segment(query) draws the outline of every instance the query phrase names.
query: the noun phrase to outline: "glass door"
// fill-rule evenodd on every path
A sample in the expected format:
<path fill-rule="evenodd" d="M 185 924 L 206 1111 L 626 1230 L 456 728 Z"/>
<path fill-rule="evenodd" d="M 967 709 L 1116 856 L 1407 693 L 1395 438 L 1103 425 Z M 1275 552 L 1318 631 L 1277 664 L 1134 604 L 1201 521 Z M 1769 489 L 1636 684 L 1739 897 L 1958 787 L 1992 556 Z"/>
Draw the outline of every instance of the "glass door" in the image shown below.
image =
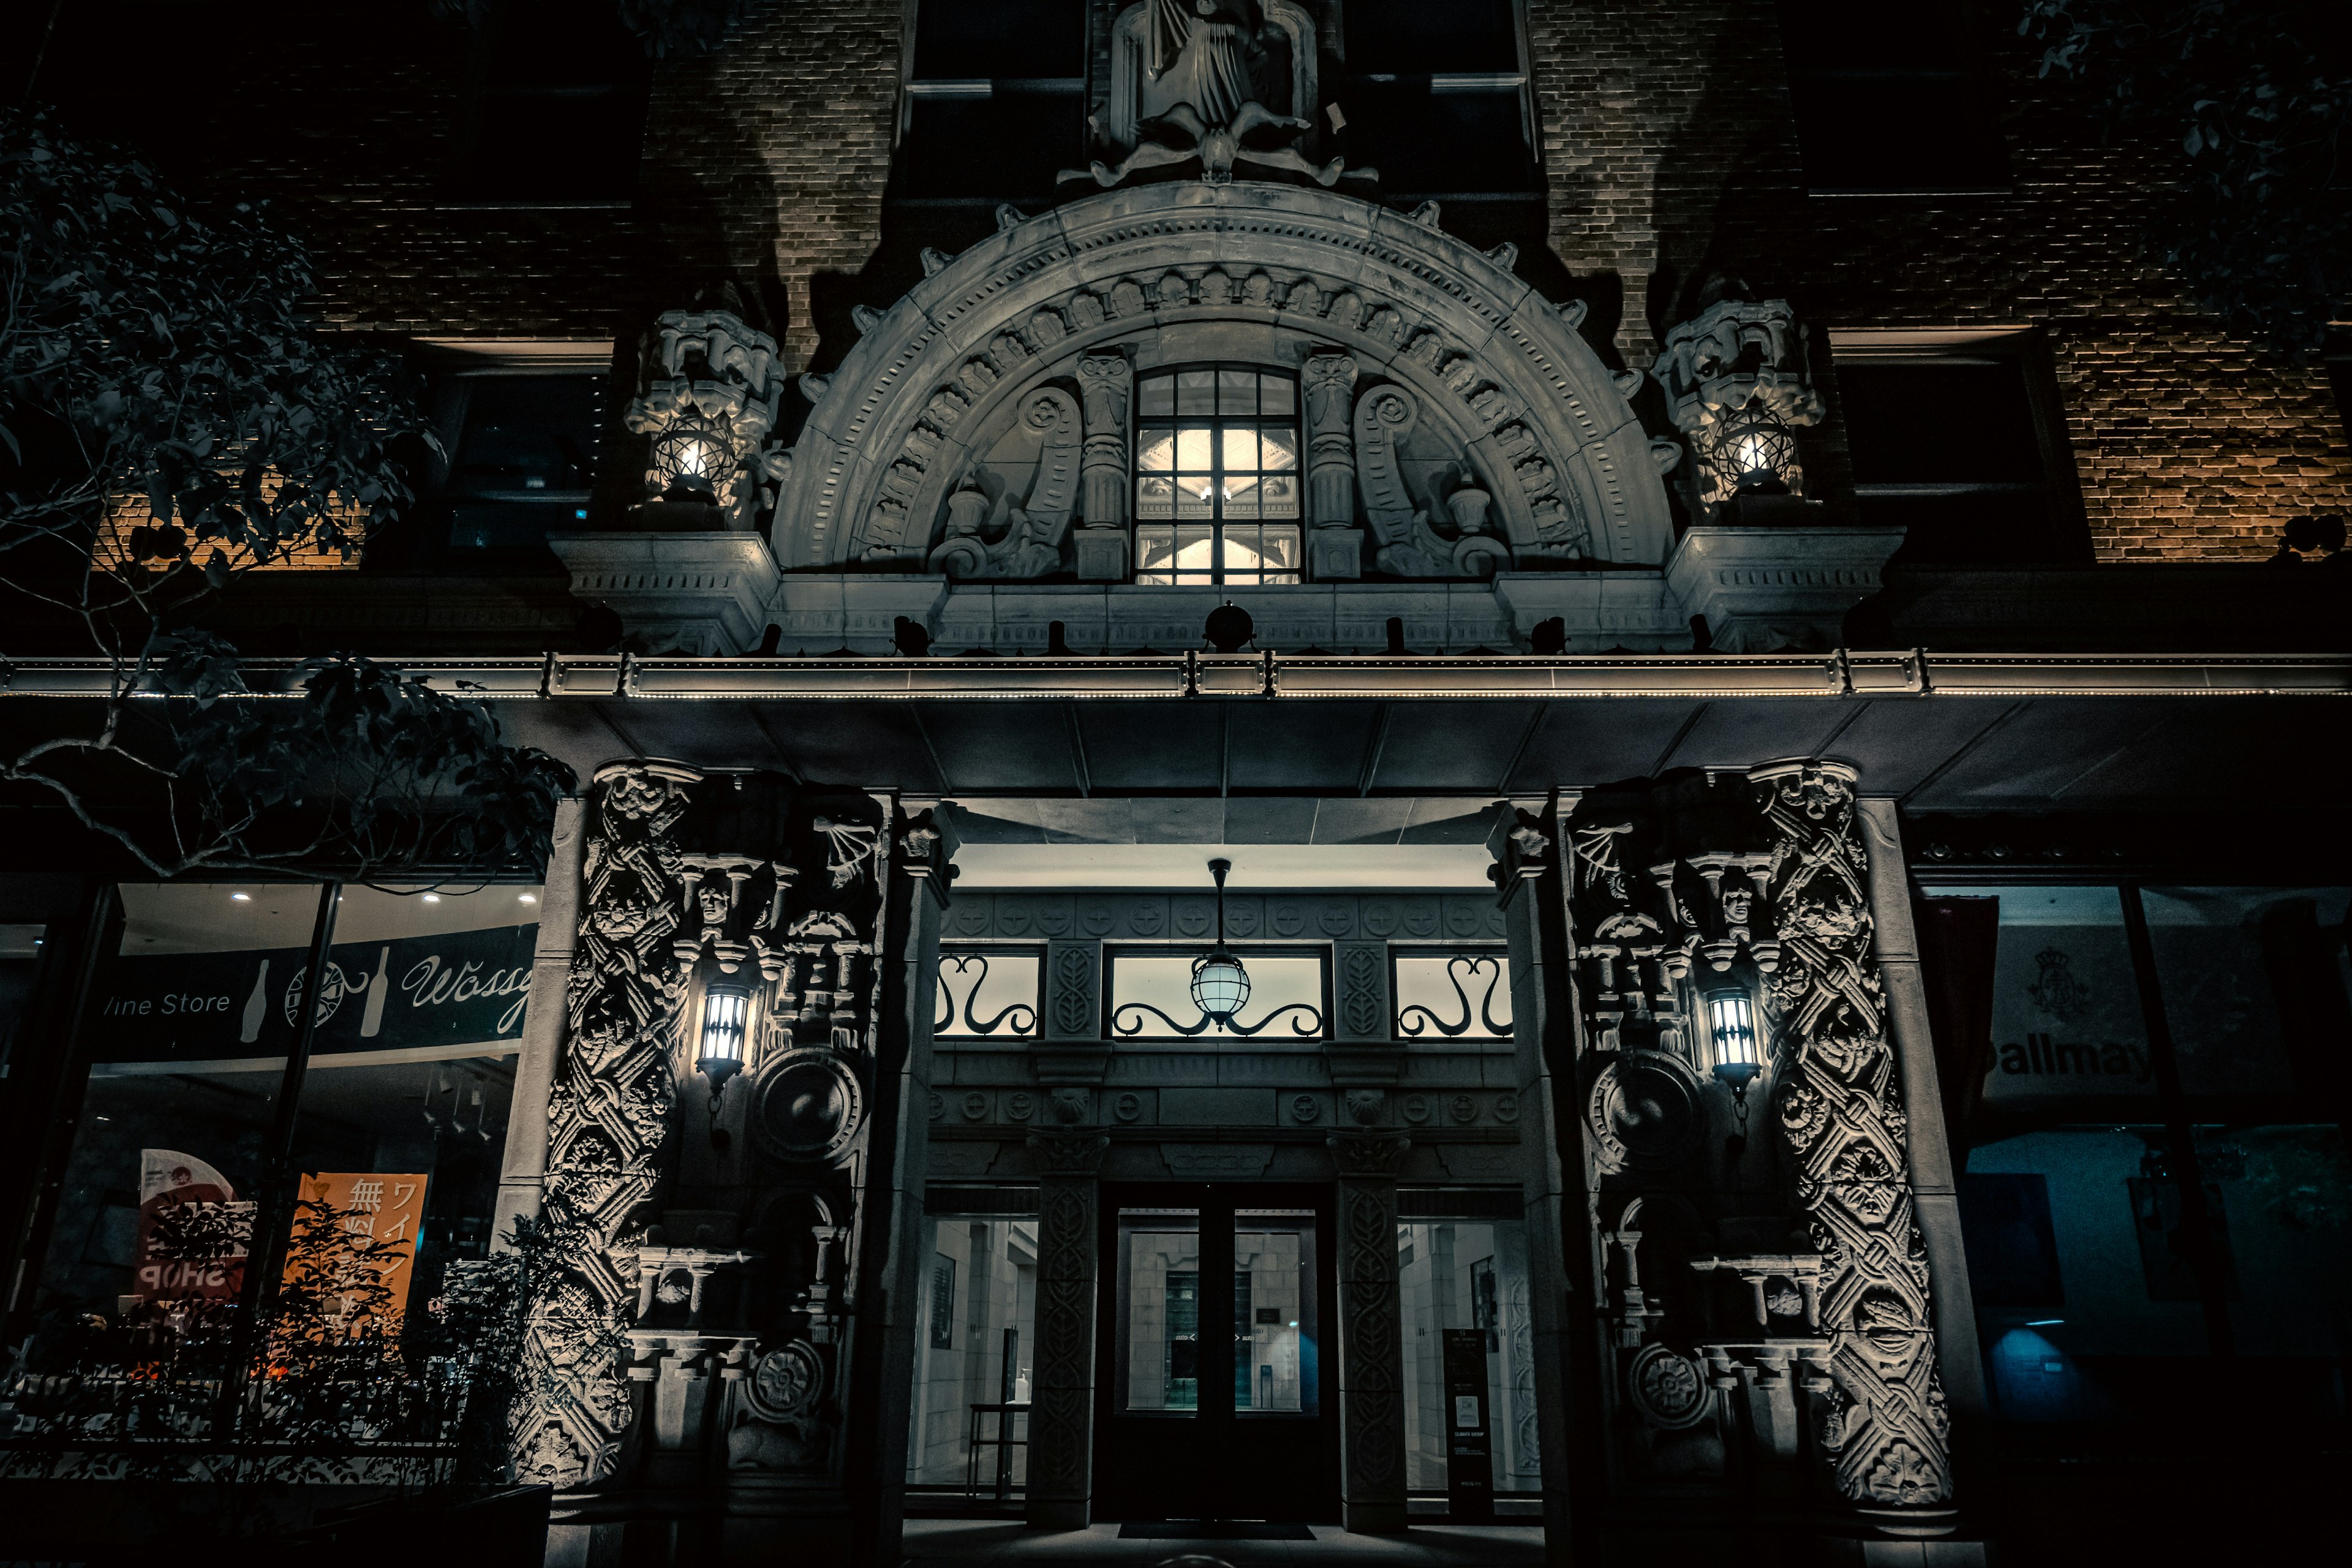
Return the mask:
<path fill-rule="evenodd" d="M 1338 1515 L 1337 1400 L 1323 1387 L 1323 1325 L 1331 1320 L 1328 1189 L 1261 1186 L 1105 1188 L 1096 1469 L 1097 1518 L 1150 1520 L 1328 1520 Z"/>

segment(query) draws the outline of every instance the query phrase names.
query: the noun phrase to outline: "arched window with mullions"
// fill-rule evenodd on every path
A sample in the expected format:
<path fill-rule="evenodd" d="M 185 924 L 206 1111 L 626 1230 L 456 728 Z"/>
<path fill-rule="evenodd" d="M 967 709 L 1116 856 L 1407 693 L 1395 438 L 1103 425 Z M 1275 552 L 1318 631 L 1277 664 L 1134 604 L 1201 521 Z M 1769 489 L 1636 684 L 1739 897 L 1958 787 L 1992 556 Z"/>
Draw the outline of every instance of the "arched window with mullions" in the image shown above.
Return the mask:
<path fill-rule="evenodd" d="M 1301 494 L 1297 386 L 1295 375 L 1252 365 L 1212 365 L 1157 372 L 1139 377 L 1137 402 L 1137 583 L 1163 585 L 1257 585 L 1301 583 Z"/>

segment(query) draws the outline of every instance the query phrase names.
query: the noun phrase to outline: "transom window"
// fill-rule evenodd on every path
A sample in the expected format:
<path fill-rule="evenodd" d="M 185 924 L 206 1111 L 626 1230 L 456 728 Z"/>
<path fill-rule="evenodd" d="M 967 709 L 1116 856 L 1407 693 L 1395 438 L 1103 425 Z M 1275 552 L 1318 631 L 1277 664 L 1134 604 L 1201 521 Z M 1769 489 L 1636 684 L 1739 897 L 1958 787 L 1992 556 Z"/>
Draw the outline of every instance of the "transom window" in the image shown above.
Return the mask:
<path fill-rule="evenodd" d="M 1250 366 L 1211 366 L 1154 374 L 1139 379 L 1137 406 L 1137 583 L 1164 585 L 1296 584 L 1301 581 L 1299 432 L 1296 378 Z"/>

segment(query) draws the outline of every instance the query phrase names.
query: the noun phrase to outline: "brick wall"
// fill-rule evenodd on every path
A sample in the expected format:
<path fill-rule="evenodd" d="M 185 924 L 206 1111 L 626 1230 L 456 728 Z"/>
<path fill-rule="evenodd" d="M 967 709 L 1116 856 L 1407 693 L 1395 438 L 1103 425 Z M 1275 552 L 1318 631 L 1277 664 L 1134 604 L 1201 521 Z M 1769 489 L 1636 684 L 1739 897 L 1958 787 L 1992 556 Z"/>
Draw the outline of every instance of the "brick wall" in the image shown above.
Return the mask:
<path fill-rule="evenodd" d="M 1763 292 L 1788 296 L 1814 330 L 2040 325 L 2051 345 L 2095 547 L 2101 560 L 2255 558 L 2270 553 L 2286 517 L 2352 506 L 2352 458 L 2323 372 L 2266 364 L 2189 301 L 2177 281 L 2134 253 L 2133 238 L 2165 175 L 2167 148 L 2101 145 L 2097 126 L 2068 87 L 2036 79 L 2037 58 L 2014 37 L 2011 0 L 1980 7 L 1971 33 L 2009 99 L 2002 120 L 2013 185 L 2007 195 L 1946 199 L 1811 197 L 1804 194 L 1773 0 L 1682 0 L 1603 5 L 1588 0 L 1528 0 L 1528 22 L 1552 205 L 1551 240 L 1563 263 L 1623 298 L 1618 341 L 1630 363 L 1648 364 L 1677 297 L 1715 270 L 1739 273 Z M 1817 362 L 1832 405 L 1830 424 L 1810 440 L 1809 473 L 1835 489 L 1848 475 L 1837 424 L 1834 368 Z"/>
<path fill-rule="evenodd" d="M 1555 256 L 1594 307 L 1586 330 L 1627 363 L 1648 365 L 1657 337 L 1711 271 L 1729 271 L 1792 300 L 1813 330 L 2040 325 L 2051 348 L 2093 537 L 2103 560 L 2265 555 L 2287 516 L 2352 507 L 2352 458 L 2323 374 L 2264 364 L 2187 301 L 2176 282 L 2135 255 L 2132 238 L 2167 167 L 2166 148 L 2104 147 L 2068 88 L 2039 82 L 1999 0 L 1980 11 L 1977 32 L 2008 98 L 2003 121 L 2013 183 L 2007 195 L 1948 199 L 1817 198 L 1804 195 L 1772 0 L 1526 0 Z M 319 253 L 328 319 L 355 328 L 417 335 L 616 337 L 627 348 L 657 310 L 734 287 L 746 314 L 781 338 L 795 367 L 835 363 L 850 340 L 850 303 L 886 304 L 912 279 L 919 242 L 955 248 L 992 228 L 985 210 L 945 215 L 886 209 L 904 16 L 903 0 L 759 0 L 720 56 L 664 63 L 657 72 L 635 211 L 467 211 L 442 201 L 460 145 L 472 38 L 404 4 L 362 13 L 255 0 L 229 29 L 184 3 L 114 0 L 66 8 L 41 88 L 80 126 L 152 149 L 175 178 L 207 194 L 269 197 Z M 1833 363 L 1815 355 L 1832 416 L 1806 440 L 1808 476 L 1832 496 L 1847 483 Z"/>

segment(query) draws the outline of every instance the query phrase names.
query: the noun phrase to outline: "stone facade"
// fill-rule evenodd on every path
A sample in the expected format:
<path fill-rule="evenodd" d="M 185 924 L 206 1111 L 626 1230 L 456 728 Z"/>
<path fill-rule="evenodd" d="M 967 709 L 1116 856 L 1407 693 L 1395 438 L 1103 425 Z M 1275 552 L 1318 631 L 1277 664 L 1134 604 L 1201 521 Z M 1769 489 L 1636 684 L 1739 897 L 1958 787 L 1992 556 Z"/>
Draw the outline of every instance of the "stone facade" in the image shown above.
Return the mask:
<path fill-rule="evenodd" d="M 1539 237 L 1592 312 L 1584 329 L 1612 364 L 1648 364 L 1686 290 L 1722 269 L 1791 303 L 1812 330 L 2030 326 L 2044 329 L 2099 560 L 2249 559 L 2270 553 L 2284 517 L 2342 509 L 2352 495 L 2352 455 L 2321 369 L 2269 366 L 2185 301 L 2179 286 L 2132 251 L 2137 221 L 2166 180 L 2165 148 L 2103 142 L 2066 87 L 2037 79 L 2033 53 L 1998 16 L 1980 16 L 1975 36 L 1994 84 L 2012 182 L 2006 195 L 1939 199 L 1810 198 L 1804 195 L 1773 0 L 1693 0 L 1642 8 L 1528 0 L 1526 28 L 1549 218 Z M 719 55 L 658 64 L 636 206 L 627 210 L 475 210 L 446 205 L 445 180 L 460 154 L 476 44 L 459 28 L 382 27 L 359 60 L 323 18 L 290 12 L 248 35 L 167 13 L 147 16 L 130 42 L 109 5 L 64 16 L 41 85 L 75 120 L 105 110 L 104 133 L 152 141 L 169 173 L 203 193 L 275 200 L 319 255 L 327 318 L 356 329 L 477 339 L 573 338 L 633 344 L 653 315 L 730 276 L 795 370 L 829 367 L 849 350 L 852 305 L 883 307 L 922 275 L 915 251 L 940 231 L 981 238 L 988 216 L 929 215 L 919 236 L 886 205 L 908 9 L 864 0 L 791 5 L 754 0 Z M 111 64 L 130 47 L 239 89 L 209 96 L 205 114 L 142 106 L 71 71 L 103 38 Z M 1834 363 L 1816 354 L 1827 416 L 1806 452 L 1813 493 L 1836 498 L 1849 484 Z"/>

